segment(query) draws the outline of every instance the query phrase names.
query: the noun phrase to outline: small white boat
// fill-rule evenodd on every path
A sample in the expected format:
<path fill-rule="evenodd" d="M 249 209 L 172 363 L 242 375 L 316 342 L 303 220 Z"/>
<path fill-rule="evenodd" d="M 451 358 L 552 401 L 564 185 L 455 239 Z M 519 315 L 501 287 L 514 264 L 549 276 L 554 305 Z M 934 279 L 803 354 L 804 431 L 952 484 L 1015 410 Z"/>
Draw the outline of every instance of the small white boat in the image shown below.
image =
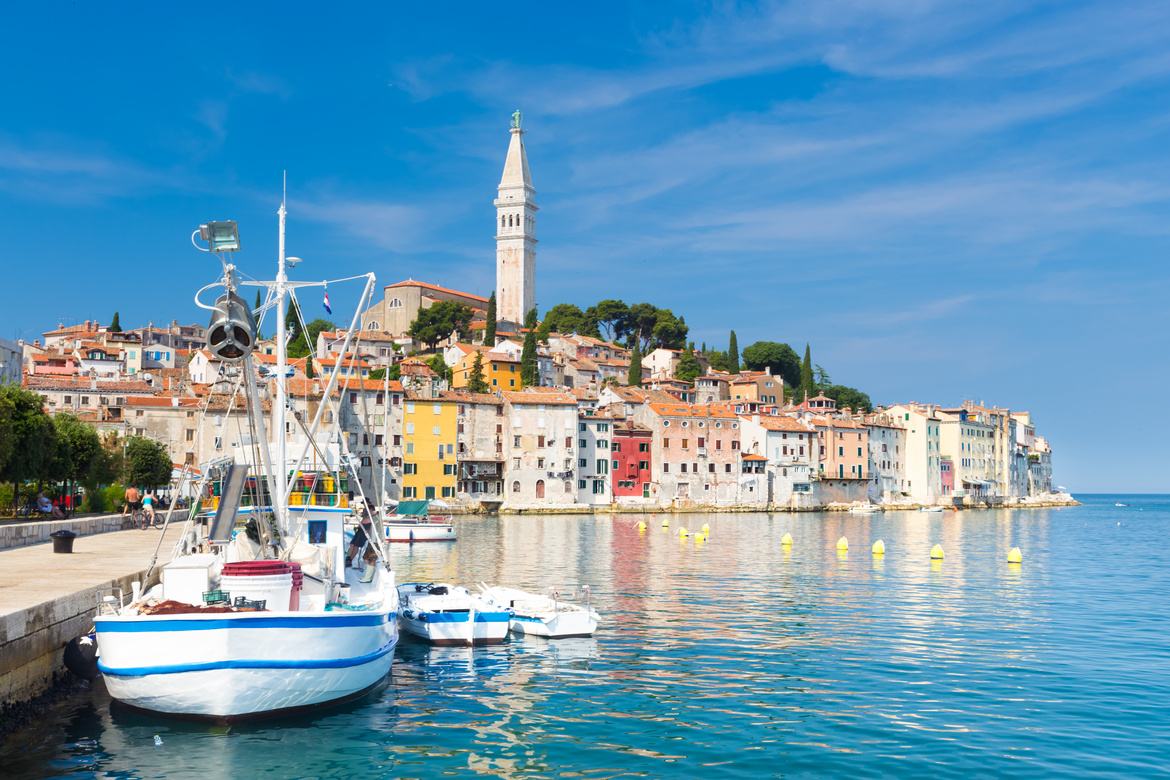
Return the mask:
<path fill-rule="evenodd" d="M 919 509 L 920 512 L 931 513 L 943 513 L 943 507 L 934 507 L 920 506 Z"/>
<path fill-rule="evenodd" d="M 429 514 L 431 501 L 427 500 L 402 501 L 398 504 L 394 514 L 388 515 L 384 522 L 385 537 L 388 542 L 402 542 L 407 543 L 422 542 L 453 541 L 457 538 L 451 515 Z"/>
<path fill-rule="evenodd" d="M 850 507 L 850 512 L 855 513 L 866 514 L 875 513 L 881 511 L 879 506 L 868 503 L 867 503 L 856 506 Z"/>
<path fill-rule="evenodd" d="M 1120 507 L 1127 507 L 1130 505 L 1126 503 L 1121 503 L 1119 502 L 1115 504 L 1115 506 Z"/>
<path fill-rule="evenodd" d="M 591 591 L 589 586 L 580 586 L 573 595 L 577 597 L 582 591 L 585 596 L 585 605 L 564 601 L 556 588 L 550 588 L 549 595 L 536 594 L 516 589 L 498 586 L 490 587 L 481 582 L 480 588 L 484 597 L 499 607 L 511 610 L 513 614 L 508 627 L 515 633 L 544 637 L 554 639 L 592 636 L 598 626 L 599 614 L 589 606 Z"/>
<path fill-rule="evenodd" d="M 442 583 L 406 583 L 398 586 L 399 602 L 398 619 L 399 629 L 434 645 L 443 646 L 500 644 L 507 635 L 511 612 L 464 588 Z"/>

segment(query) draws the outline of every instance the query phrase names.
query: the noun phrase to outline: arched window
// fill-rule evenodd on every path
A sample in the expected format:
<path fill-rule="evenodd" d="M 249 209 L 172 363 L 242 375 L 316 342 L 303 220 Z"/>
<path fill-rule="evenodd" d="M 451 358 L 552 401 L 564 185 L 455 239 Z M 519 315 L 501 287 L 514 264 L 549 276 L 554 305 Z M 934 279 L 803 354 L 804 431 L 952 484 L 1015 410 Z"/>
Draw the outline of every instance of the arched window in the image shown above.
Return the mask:
<path fill-rule="evenodd" d="M 519 481 L 514 481 L 512 487 L 512 493 L 520 493 L 520 485 Z"/>
<path fill-rule="evenodd" d="M 545 482 L 542 480 L 538 480 L 536 484 L 536 498 L 541 499 L 545 497 Z"/>
<path fill-rule="evenodd" d="M 392 309 L 397 308 L 402 308 L 403 304 L 401 300 L 396 297 L 390 301 L 387 305 L 387 307 Z"/>
<path fill-rule="evenodd" d="M 501 215 L 500 222 L 500 227 L 503 228 L 506 226 L 506 217 L 503 215 Z"/>
<path fill-rule="evenodd" d="M 367 330 L 377 330 L 381 327 L 377 321 L 370 321 L 367 326 Z"/>

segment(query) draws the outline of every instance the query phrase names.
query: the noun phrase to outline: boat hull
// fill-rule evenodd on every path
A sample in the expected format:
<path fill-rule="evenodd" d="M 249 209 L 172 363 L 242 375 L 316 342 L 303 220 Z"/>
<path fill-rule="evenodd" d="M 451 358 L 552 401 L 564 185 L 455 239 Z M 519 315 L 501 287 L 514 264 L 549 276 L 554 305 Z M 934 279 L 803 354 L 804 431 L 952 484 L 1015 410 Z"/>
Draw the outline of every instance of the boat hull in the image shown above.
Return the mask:
<path fill-rule="evenodd" d="M 235 613 L 208 615 L 104 616 L 95 620 L 99 649 L 99 665 L 112 698 L 131 707 L 174 716 L 227 720 L 254 718 L 335 703 L 356 697 L 377 684 L 389 673 L 398 636 L 394 611 L 312 613 Z"/>
<path fill-rule="evenodd" d="M 474 612 L 474 626 L 469 626 L 469 613 L 460 612 L 431 613 L 405 609 L 400 611 L 398 618 L 400 630 L 436 646 L 448 646 L 489 645 L 503 643 L 509 628 L 509 614 L 505 612 Z"/>
<path fill-rule="evenodd" d="M 514 633 L 555 639 L 592 636 L 597 627 L 596 615 L 586 611 L 560 612 L 554 617 L 548 619 L 532 616 L 515 615 L 510 621 L 509 626 Z"/>
<path fill-rule="evenodd" d="M 404 543 L 456 541 L 456 534 L 453 524 L 395 524 L 389 521 L 385 526 L 385 537 L 387 541 Z"/>

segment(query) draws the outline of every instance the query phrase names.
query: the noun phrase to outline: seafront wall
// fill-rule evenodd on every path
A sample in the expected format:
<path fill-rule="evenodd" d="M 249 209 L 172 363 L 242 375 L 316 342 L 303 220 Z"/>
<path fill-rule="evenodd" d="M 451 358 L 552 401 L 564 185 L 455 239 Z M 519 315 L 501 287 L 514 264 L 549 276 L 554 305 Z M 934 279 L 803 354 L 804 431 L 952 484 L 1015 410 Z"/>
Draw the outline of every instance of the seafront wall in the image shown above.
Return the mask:
<path fill-rule="evenodd" d="M 69 530 L 80 536 L 84 536 L 128 529 L 134 527 L 132 518 L 114 514 L 102 514 L 64 520 L 46 520 L 10 523 L 0 526 L 0 550 L 52 541 L 49 534 L 60 530 Z"/>
<path fill-rule="evenodd" d="M 697 505 L 678 506 L 636 505 L 591 505 L 504 507 L 491 511 L 478 507 L 448 507 L 444 511 L 453 515 L 592 515 L 664 513 L 671 514 L 742 513 L 770 512 L 775 513 L 846 512 L 858 504 L 829 504 L 798 507 L 769 505 L 753 506 L 719 506 Z M 1046 500 L 1015 504 L 989 504 L 985 503 L 940 505 L 947 509 L 961 510 L 984 509 L 1023 509 L 1080 506 L 1080 502 L 1074 500 L 1064 501 Z M 878 505 L 878 511 L 918 511 L 920 504 L 906 504 Z"/>

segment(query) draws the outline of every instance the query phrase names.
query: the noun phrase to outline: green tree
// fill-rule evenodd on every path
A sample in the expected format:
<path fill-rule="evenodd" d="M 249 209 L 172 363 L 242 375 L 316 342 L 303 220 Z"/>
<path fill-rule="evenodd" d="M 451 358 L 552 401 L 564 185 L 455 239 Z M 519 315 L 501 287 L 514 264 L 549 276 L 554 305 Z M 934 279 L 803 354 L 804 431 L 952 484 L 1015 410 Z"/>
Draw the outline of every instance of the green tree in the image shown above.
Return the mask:
<path fill-rule="evenodd" d="M 120 326 L 119 312 L 115 312 L 110 325 L 108 331 L 112 333 L 121 333 L 122 329 Z"/>
<path fill-rule="evenodd" d="M 730 330 L 730 335 L 726 361 L 728 366 L 727 370 L 731 373 L 738 374 L 740 371 L 740 360 L 736 334 L 734 330 Z"/>
<path fill-rule="evenodd" d="M 544 344 L 548 344 L 550 338 L 551 328 L 551 323 L 547 319 L 541 322 L 540 326 L 537 330 L 537 341 Z"/>
<path fill-rule="evenodd" d="M 53 417 L 53 424 L 56 429 L 58 445 L 52 477 L 56 481 L 82 484 L 88 493 L 96 490 L 99 485 L 111 480 L 113 475 L 108 456 L 98 433 L 93 426 L 81 421 L 71 414 L 58 414 Z"/>
<path fill-rule="evenodd" d="M 256 301 L 254 307 L 254 312 L 260 308 L 263 303 L 260 290 L 258 288 L 256 295 Z"/>
<path fill-rule="evenodd" d="M 395 381 L 399 381 L 401 378 L 401 366 L 399 363 L 395 363 L 388 369 L 387 373 L 390 380 Z"/>
<path fill-rule="evenodd" d="M 818 390 L 832 385 L 831 377 L 825 369 L 818 364 L 815 367 L 816 386 Z"/>
<path fill-rule="evenodd" d="M 131 438 L 126 445 L 126 464 L 128 484 L 140 485 L 146 488 L 159 488 L 169 484 L 173 467 L 166 449 L 152 440 L 143 438 Z"/>
<path fill-rule="evenodd" d="M 304 332 L 299 332 L 295 339 L 289 342 L 286 353 L 288 357 L 296 359 L 303 358 L 315 352 L 316 348 L 318 335 L 323 331 L 331 331 L 337 329 L 335 323 L 322 318 L 317 318 L 307 324 Z"/>
<path fill-rule="evenodd" d="M 748 370 L 757 371 L 763 370 L 767 367 L 771 367 L 772 373 L 782 377 L 787 385 L 796 387 L 800 385 L 800 359 L 788 344 L 762 341 L 753 344 L 743 350 L 742 357 L 743 363 Z"/>
<path fill-rule="evenodd" d="M 521 387 L 539 385 L 539 374 L 537 353 L 536 332 L 530 328 L 526 334 L 521 355 Z"/>
<path fill-rule="evenodd" d="M 286 331 L 288 332 L 288 344 L 290 345 L 301 335 L 301 321 L 299 305 L 295 298 L 290 298 L 286 313 L 285 322 Z"/>
<path fill-rule="evenodd" d="M 14 445 L 13 419 L 14 411 L 14 406 L 12 401 L 6 394 L 0 393 L 0 473 L 3 473 L 13 453 Z"/>
<path fill-rule="evenodd" d="M 428 308 L 420 309 L 416 318 L 407 331 L 408 336 L 427 345 L 432 352 L 439 342 L 448 338 L 454 333 L 461 339 L 468 332 L 474 313 L 470 307 L 454 301 L 440 301 Z"/>
<path fill-rule="evenodd" d="M 872 412 L 872 404 L 868 395 L 854 388 L 838 385 L 831 385 L 821 390 L 826 396 L 835 400 L 838 410 L 848 406 L 855 412 Z"/>
<path fill-rule="evenodd" d="M 693 384 L 695 377 L 701 374 L 701 368 L 699 363 L 694 354 L 694 345 L 691 341 L 683 351 L 679 362 L 675 370 L 675 378 L 688 383 Z"/>
<path fill-rule="evenodd" d="M 43 480 L 49 475 L 53 460 L 57 453 L 57 430 L 43 409 L 43 398 L 37 393 L 25 390 L 14 384 L 0 385 L 0 397 L 5 399 L 10 421 L 9 428 L 9 455 L 0 475 L 0 480 L 14 484 L 14 501 L 19 504 L 20 486 L 25 480 Z"/>
<path fill-rule="evenodd" d="M 600 302 L 586 311 L 586 317 L 590 322 L 600 338 L 612 343 L 626 332 L 629 313 L 629 307 L 620 300 L 607 299 Z"/>
<path fill-rule="evenodd" d="M 489 393 L 490 389 L 484 374 L 483 359 L 483 353 L 477 350 L 472 366 L 467 386 L 467 390 L 472 393 Z"/>
<path fill-rule="evenodd" d="M 307 355 L 305 359 L 305 376 L 310 379 L 314 378 L 315 375 L 312 355 Z"/>
<path fill-rule="evenodd" d="M 447 365 L 442 354 L 437 354 L 429 360 L 428 364 L 434 372 L 438 379 L 450 382 L 452 375 L 451 367 Z"/>
<path fill-rule="evenodd" d="M 631 354 L 631 362 L 628 377 L 628 385 L 631 387 L 640 387 L 642 384 L 642 358 L 641 353 L 636 343 Z"/>
<path fill-rule="evenodd" d="M 497 323 L 496 302 L 495 292 L 493 291 L 488 300 L 483 344 L 489 347 L 495 347 L 496 327 Z"/>
<path fill-rule="evenodd" d="M 806 350 L 801 368 L 801 391 L 808 397 L 812 397 L 816 395 L 816 382 L 815 384 L 811 356 L 810 347 L 806 342 Z"/>
<path fill-rule="evenodd" d="M 378 368 L 370 371 L 367 378 L 374 381 L 380 381 L 384 379 L 386 374 L 386 368 Z"/>
<path fill-rule="evenodd" d="M 561 334 L 570 334 L 575 333 L 584 334 L 590 329 L 590 323 L 585 313 L 577 305 L 562 303 L 554 306 L 547 312 L 542 323 L 542 329 L 547 325 L 549 331 Z"/>
<path fill-rule="evenodd" d="M 674 349 L 680 349 L 687 344 L 686 338 L 689 330 L 683 317 L 675 317 L 669 309 L 658 309 L 655 324 L 652 333 L 652 341 L 650 345 L 657 348 Z M 693 350 L 693 341 L 690 346 Z"/>

